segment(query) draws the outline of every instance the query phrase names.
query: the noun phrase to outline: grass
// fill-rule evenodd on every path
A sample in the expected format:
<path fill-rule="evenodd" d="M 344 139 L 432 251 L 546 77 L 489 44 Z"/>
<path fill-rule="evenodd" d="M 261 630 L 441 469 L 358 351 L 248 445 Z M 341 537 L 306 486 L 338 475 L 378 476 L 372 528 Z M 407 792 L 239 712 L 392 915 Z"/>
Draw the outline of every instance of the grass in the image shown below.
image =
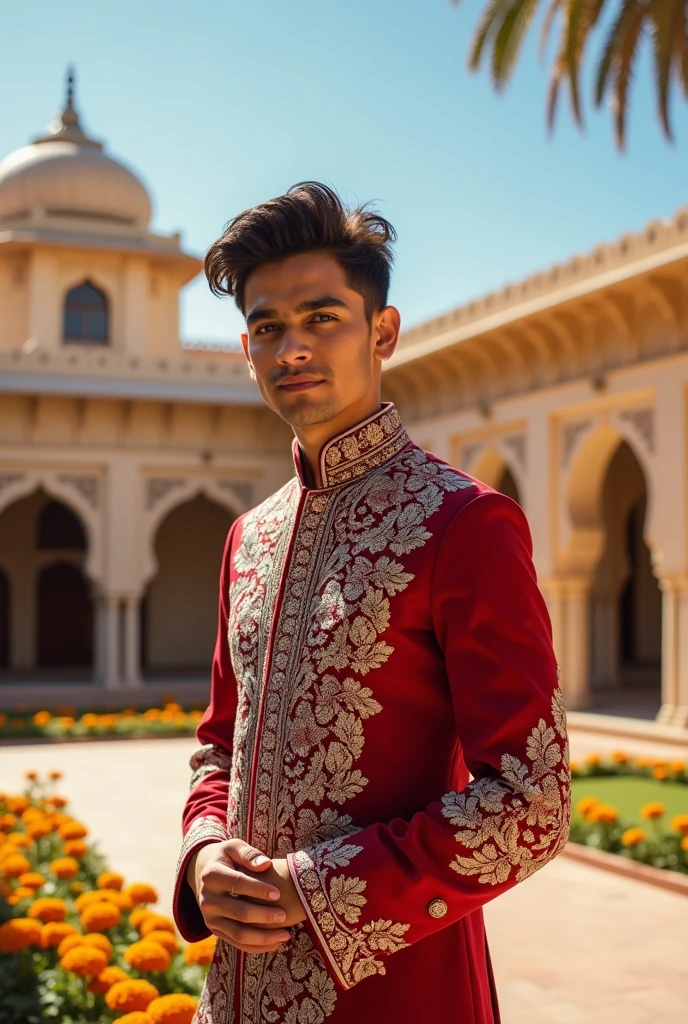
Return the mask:
<path fill-rule="evenodd" d="M 578 778 L 572 781 L 572 797 L 574 812 L 577 802 L 582 798 L 588 796 L 596 797 L 602 802 L 612 804 L 618 811 L 624 822 L 641 825 L 640 810 L 643 805 L 650 802 L 659 802 L 665 805 L 667 814 L 664 821 L 669 822 L 673 816 L 688 813 L 688 786 L 679 783 L 655 781 L 649 778 L 637 778 L 626 776 Z"/>

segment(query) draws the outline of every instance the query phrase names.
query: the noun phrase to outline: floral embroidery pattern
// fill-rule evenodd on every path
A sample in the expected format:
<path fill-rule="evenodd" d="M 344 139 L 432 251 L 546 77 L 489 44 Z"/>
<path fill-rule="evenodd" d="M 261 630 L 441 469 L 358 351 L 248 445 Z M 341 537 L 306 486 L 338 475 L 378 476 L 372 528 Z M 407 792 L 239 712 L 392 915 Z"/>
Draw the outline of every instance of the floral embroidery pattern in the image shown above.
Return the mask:
<path fill-rule="evenodd" d="M 352 480 L 387 462 L 402 450 L 408 442 L 408 436 L 397 411 L 393 405 L 389 404 L 369 421 L 361 425 L 354 431 L 333 439 L 322 449 L 320 465 L 323 486 L 328 487 Z"/>
<path fill-rule="evenodd" d="M 552 699 L 553 727 L 541 718 L 527 740 L 528 767 L 512 755 L 502 755 L 500 778 L 483 777 L 474 781 L 461 793 L 449 793 L 442 798 L 444 815 L 458 828 L 455 838 L 471 855 L 457 854 L 450 866 L 460 875 L 477 876 L 480 883 L 494 885 L 506 882 L 515 873 L 515 881 L 525 879 L 558 853 L 566 842 L 569 822 L 569 801 L 566 797 L 570 786 L 565 708 L 561 691 L 556 689 Z M 563 741 L 563 748 L 556 738 L 557 734 Z"/>
<path fill-rule="evenodd" d="M 190 766 L 192 770 L 192 775 L 190 783 L 191 791 L 208 775 L 218 770 L 230 771 L 232 758 L 225 750 L 212 744 L 207 744 L 195 751 L 190 760 Z"/>

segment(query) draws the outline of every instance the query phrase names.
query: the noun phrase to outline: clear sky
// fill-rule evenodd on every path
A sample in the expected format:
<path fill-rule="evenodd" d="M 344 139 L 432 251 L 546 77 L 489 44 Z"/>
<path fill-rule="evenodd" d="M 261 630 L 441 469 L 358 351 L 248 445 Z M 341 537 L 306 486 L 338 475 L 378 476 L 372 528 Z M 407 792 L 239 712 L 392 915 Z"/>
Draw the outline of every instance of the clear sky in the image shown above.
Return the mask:
<path fill-rule="evenodd" d="M 628 152 L 622 157 L 615 150 L 609 112 L 590 112 L 585 135 L 573 127 L 566 99 L 554 135 L 547 136 L 544 114 L 547 75 L 532 40 L 505 95 L 495 94 L 485 71 L 475 76 L 466 69 L 470 35 L 485 0 L 463 0 L 458 9 L 447 0 L 198 0 L 123 0 L 107 5 L 84 0 L 5 5 L 0 18 L 0 155 L 5 155 L 44 129 L 63 99 L 65 67 L 73 61 L 77 72 L 77 105 L 89 133 L 107 140 L 110 152 L 132 164 L 153 191 L 156 230 L 182 230 L 185 247 L 201 254 L 233 215 L 306 177 L 331 182 L 349 201 L 374 199 L 400 232 L 392 296 L 406 327 L 630 230 L 640 230 L 649 219 L 671 216 L 688 198 L 688 106 L 677 98 L 674 109 L 677 144 L 666 144 L 656 123 L 650 63 L 645 55 L 636 68 Z M 181 332 L 186 339 L 237 339 L 243 321 L 229 300 L 214 300 L 201 277 L 184 291 Z"/>

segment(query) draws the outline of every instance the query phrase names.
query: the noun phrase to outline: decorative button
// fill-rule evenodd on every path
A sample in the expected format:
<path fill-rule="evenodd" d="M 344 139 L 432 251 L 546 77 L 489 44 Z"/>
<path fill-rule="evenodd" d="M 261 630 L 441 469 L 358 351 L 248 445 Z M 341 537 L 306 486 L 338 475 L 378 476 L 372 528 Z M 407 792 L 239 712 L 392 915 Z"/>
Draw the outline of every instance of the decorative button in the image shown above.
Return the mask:
<path fill-rule="evenodd" d="M 428 906 L 428 912 L 432 918 L 439 919 L 445 916 L 448 911 L 448 906 L 444 900 L 437 898 L 431 901 Z"/>

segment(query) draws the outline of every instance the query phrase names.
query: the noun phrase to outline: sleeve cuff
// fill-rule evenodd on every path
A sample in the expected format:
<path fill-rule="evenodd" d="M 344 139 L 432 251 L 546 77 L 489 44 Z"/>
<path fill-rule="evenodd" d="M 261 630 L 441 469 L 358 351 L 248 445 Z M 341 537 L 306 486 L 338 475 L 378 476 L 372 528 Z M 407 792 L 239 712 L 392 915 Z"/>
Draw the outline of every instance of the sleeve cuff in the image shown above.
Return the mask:
<path fill-rule="evenodd" d="M 186 878 L 186 873 L 190 859 L 200 848 L 214 842 L 225 842 L 229 837 L 225 828 L 219 818 L 209 817 L 200 817 L 192 821 L 183 841 L 175 873 L 175 886 L 173 900 L 173 916 L 183 938 L 189 942 L 196 942 L 207 937 L 211 934 L 205 923 L 193 891 Z"/>

